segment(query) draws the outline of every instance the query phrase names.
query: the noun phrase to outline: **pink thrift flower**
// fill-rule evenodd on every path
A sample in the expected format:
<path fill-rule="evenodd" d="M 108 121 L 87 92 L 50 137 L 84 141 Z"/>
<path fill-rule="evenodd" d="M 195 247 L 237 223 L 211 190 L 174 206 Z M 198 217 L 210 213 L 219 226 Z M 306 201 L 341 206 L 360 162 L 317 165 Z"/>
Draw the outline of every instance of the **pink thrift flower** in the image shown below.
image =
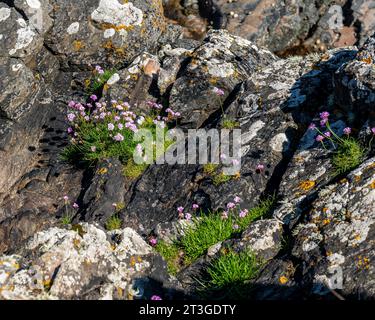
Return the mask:
<path fill-rule="evenodd" d="M 75 120 L 76 116 L 75 114 L 71 113 L 70 112 L 67 116 L 67 117 L 69 121 L 69 122 L 73 122 Z"/>
<path fill-rule="evenodd" d="M 214 87 L 213 92 L 219 96 L 221 96 L 225 95 L 225 94 L 224 90 L 220 89 L 221 88 Z"/>
<path fill-rule="evenodd" d="M 234 199 L 234 202 L 237 203 L 241 202 L 243 200 L 239 197 L 237 195 Z"/>
<path fill-rule="evenodd" d="M 69 134 L 73 133 L 73 128 L 69 127 L 67 130 L 67 131 Z"/>
<path fill-rule="evenodd" d="M 374 127 L 372 128 L 371 129 L 372 132 L 375 136 L 375 127 Z"/>
<path fill-rule="evenodd" d="M 124 136 L 119 133 L 118 134 L 114 136 L 114 140 L 118 142 L 120 142 L 124 141 Z"/>
<path fill-rule="evenodd" d="M 90 98 L 92 101 L 97 101 L 98 99 L 99 98 L 95 95 L 91 95 Z"/>
<path fill-rule="evenodd" d="M 322 119 L 320 122 L 320 124 L 323 128 L 325 126 L 328 120 L 329 119 Z"/>
<path fill-rule="evenodd" d="M 162 298 L 160 296 L 154 295 L 151 297 L 151 300 L 162 300 Z"/>
<path fill-rule="evenodd" d="M 122 130 L 124 126 L 122 125 L 124 124 L 119 123 L 118 125 L 118 129 L 121 130 Z"/>
<path fill-rule="evenodd" d="M 320 135 L 319 135 L 314 139 L 318 142 L 322 142 L 324 140 L 324 136 Z"/>
<path fill-rule="evenodd" d="M 74 108 L 76 104 L 74 101 L 70 101 L 68 105 L 70 108 Z"/>
<path fill-rule="evenodd" d="M 247 213 L 248 215 L 248 210 L 246 209 L 242 210 L 241 210 L 239 214 L 239 217 L 242 218 L 246 217 Z"/>
<path fill-rule="evenodd" d="M 351 131 L 352 131 L 350 127 L 347 127 L 343 129 L 343 133 L 347 135 L 350 135 Z"/>
<path fill-rule="evenodd" d="M 66 203 L 69 199 L 69 197 L 65 195 L 63 198 Z"/>
<path fill-rule="evenodd" d="M 239 228 L 239 227 L 236 223 L 234 226 L 233 224 L 233 229 L 236 230 L 240 229 Z"/>
<path fill-rule="evenodd" d="M 222 211 L 221 218 L 223 220 L 229 219 L 228 218 L 228 212 L 224 211 L 223 213 Z"/>
<path fill-rule="evenodd" d="M 324 136 L 328 138 L 331 137 L 331 133 L 330 132 L 326 132 L 325 131 Z"/>
<path fill-rule="evenodd" d="M 152 237 L 153 238 L 150 238 L 149 242 L 151 246 L 156 246 L 158 242 L 156 238 Z"/>
<path fill-rule="evenodd" d="M 115 127 L 112 123 L 109 123 L 108 125 L 108 129 L 109 131 L 113 131 Z"/>
<path fill-rule="evenodd" d="M 320 113 L 320 117 L 323 121 L 324 120 L 328 119 L 330 115 L 329 112 L 325 111 Z"/>
<path fill-rule="evenodd" d="M 229 209 L 232 209 L 236 206 L 235 203 L 230 202 L 227 204 L 227 208 Z"/>
<path fill-rule="evenodd" d="M 316 125 L 313 123 L 311 123 L 308 128 L 311 130 L 315 130 L 316 129 Z"/>
<path fill-rule="evenodd" d="M 184 207 L 181 207 L 181 206 L 177 208 L 177 211 L 180 213 L 182 213 L 184 209 Z"/>
<path fill-rule="evenodd" d="M 199 208 L 199 205 L 197 204 L 193 204 L 192 207 L 195 211 L 196 210 Z"/>
<path fill-rule="evenodd" d="M 263 164 L 259 164 L 256 166 L 256 170 L 261 171 L 263 171 L 265 167 L 264 166 Z"/>
<path fill-rule="evenodd" d="M 187 220 L 191 220 L 192 219 L 192 215 L 190 213 L 186 213 L 185 215 L 185 219 Z"/>
<path fill-rule="evenodd" d="M 79 205 L 76 203 L 74 203 L 73 206 L 74 209 L 79 209 Z"/>
<path fill-rule="evenodd" d="M 225 160 L 227 158 L 225 154 L 221 154 L 220 157 L 221 160 Z"/>

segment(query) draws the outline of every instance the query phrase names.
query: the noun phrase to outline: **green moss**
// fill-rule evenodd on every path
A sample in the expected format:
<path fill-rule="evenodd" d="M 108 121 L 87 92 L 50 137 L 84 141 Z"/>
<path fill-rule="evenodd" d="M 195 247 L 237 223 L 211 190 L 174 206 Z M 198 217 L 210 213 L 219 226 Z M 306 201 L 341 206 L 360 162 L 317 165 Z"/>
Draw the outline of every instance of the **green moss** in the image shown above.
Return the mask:
<path fill-rule="evenodd" d="M 236 121 L 229 119 L 225 118 L 222 123 L 222 127 L 225 129 L 233 130 L 234 129 L 239 127 L 239 123 Z"/>
<path fill-rule="evenodd" d="M 163 241 L 159 241 L 155 248 L 165 260 L 167 263 L 168 268 L 168 272 L 173 275 L 176 275 L 179 270 L 179 255 L 180 251 L 178 247 L 175 243 L 169 244 Z"/>
<path fill-rule="evenodd" d="M 146 164 L 136 164 L 131 158 L 124 167 L 123 172 L 124 176 L 130 179 L 136 179 L 140 177 L 147 168 L 149 166 Z"/>
<path fill-rule="evenodd" d="M 117 216 L 119 215 L 112 215 L 107 221 L 105 225 L 106 229 L 109 231 L 111 231 L 121 229 L 122 224 L 122 220 Z"/>
<path fill-rule="evenodd" d="M 212 175 L 217 170 L 218 166 L 218 164 L 208 163 L 203 166 L 203 171 L 205 174 Z"/>
<path fill-rule="evenodd" d="M 226 175 L 223 173 L 219 173 L 214 175 L 212 180 L 214 185 L 217 186 L 218 186 L 227 182 L 231 180 L 232 178 L 232 176 Z"/>

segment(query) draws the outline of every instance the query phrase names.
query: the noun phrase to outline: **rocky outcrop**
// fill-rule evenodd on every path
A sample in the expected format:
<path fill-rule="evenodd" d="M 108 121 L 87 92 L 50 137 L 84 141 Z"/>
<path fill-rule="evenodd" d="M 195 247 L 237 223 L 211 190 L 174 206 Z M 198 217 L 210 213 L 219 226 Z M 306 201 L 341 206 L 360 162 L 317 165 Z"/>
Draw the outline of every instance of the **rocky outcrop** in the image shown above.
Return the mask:
<path fill-rule="evenodd" d="M 97 0 L 93 1 L 15 0 L 0 3 L 0 139 L 0 299 L 149 299 L 156 294 L 169 299 L 198 297 L 198 278 L 226 249 L 239 253 L 252 250 L 262 262 L 258 276 L 251 281 L 246 297 L 257 299 L 374 299 L 374 202 L 375 194 L 374 148 L 375 40 L 373 21 L 374 9 L 369 1 L 203 1 Z M 172 124 L 181 129 L 241 129 L 240 166 L 233 176 L 222 175 L 223 163 L 211 169 L 201 164 L 152 164 L 133 178 L 125 176 L 123 163 L 117 158 L 102 159 L 86 166 L 82 163 L 68 164 L 61 159 L 61 152 L 69 142 L 66 119 L 67 105 L 70 101 L 88 102 L 88 98 L 102 103 L 114 100 L 131 105 L 133 110 L 146 115 L 153 104 L 163 112 L 171 108 L 177 115 Z M 172 277 L 167 272 L 167 265 L 152 247 L 159 241 L 170 243 L 182 237 L 193 221 L 179 217 L 179 207 L 191 208 L 198 205 L 202 212 L 191 211 L 192 216 L 225 210 L 235 196 L 240 197 L 242 208 L 254 208 L 263 200 L 274 196 L 275 202 L 271 210 L 229 239 L 213 244 L 199 259 L 184 266 Z M 329 111 L 331 126 L 340 137 L 349 126 L 353 136 L 367 148 L 361 165 L 340 175 L 335 174 L 331 159 L 337 147 L 327 144 L 322 146 L 309 126 L 312 121 L 318 122 L 321 111 Z M 96 63 L 114 73 L 91 98 L 86 89 Z M 114 216 L 121 220 L 121 230 L 104 231 L 107 221 Z M 202 30 L 187 29 L 193 18 L 198 17 Z M 163 4 L 169 18 L 184 21 L 183 29 L 164 17 Z M 67 210 L 72 213 L 66 227 L 62 225 Z M 180 38 L 183 33 L 198 40 Z M 325 51 L 319 54 L 305 54 L 310 51 Z"/>
<path fill-rule="evenodd" d="M 5 256 L 0 256 L 0 298 L 21 300 L 28 299 L 98 299 L 103 300 L 149 298 L 163 289 L 161 284 L 159 289 L 150 286 L 150 282 L 158 280 L 163 276 L 168 278 L 162 265 L 153 252 L 151 247 L 133 230 L 129 228 L 117 232 L 107 233 L 93 225 L 87 224 L 73 226 L 73 230 L 54 228 L 36 234 L 25 246 L 22 251 L 22 256 L 17 255 Z M 153 273 L 158 273 L 159 279 L 152 276 Z"/>

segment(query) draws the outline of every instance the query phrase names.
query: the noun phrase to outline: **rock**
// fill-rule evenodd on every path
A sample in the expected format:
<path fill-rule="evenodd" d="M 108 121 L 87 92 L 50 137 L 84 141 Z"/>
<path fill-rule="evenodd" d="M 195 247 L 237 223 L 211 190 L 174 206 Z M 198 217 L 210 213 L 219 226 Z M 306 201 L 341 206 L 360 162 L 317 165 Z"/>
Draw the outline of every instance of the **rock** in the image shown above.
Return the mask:
<path fill-rule="evenodd" d="M 203 16 L 207 17 L 215 28 L 224 28 L 233 34 L 240 36 L 252 41 L 258 45 L 267 47 L 272 51 L 284 55 L 304 55 L 308 52 L 317 52 L 338 47 L 351 46 L 357 44 L 362 45 L 367 38 L 375 31 L 374 18 L 375 11 L 370 0 L 345 1 L 347 0 L 333 1 L 329 0 L 317 3 L 313 1 L 286 1 L 272 0 L 250 1 L 241 0 L 235 1 L 216 0 L 212 1 L 200 1 L 201 7 L 205 6 Z"/>
<path fill-rule="evenodd" d="M 359 51 L 353 60 L 348 62 L 339 69 L 335 75 L 335 98 L 340 105 L 349 115 L 353 122 L 356 120 L 369 120 L 371 125 L 375 125 L 375 114 L 373 109 L 373 105 L 375 100 L 375 70 L 374 66 L 375 56 L 375 35 L 370 37 L 363 47 Z"/>
<path fill-rule="evenodd" d="M 250 250 L 257 254 L 258 257 L 265 260 L 269 260 L 275 257 L 280 250 L 281 246 L 282 236 L 283 232 L 282 228 L 282 224 L 278 221 L 274 219 L 270 219 L 268 220 L 260 220 L 253 223 L 249 226 L 249 228 L 242 233 L 241 238 L 238 242 L 235 242 L 233 248 L 236 250 Z"/>
<path fill-rule="evenodd" d="M 1 289 L 0 298 L 5 299 L 72 299 L 89 297 L 99 299 L 134 299 L 134 293 L 139 298 L 150 298 L 153 292 L 148 292 L 144 284 L 151 280 L 146 280 L 156 256 L 152 250 L 134 230 L 127 228 L 116 234 L 121 239 L 117 244 L 107 240 L 115 234 L 106 233 L 94 225 L 83 224 L 76 227 L 78 231 L 56 228 L 52 228 L 36 234 L 21 251 L 18 255 L 0 257 L 0 285 Z"/>
<path fill-rule="evenodd" d="M 121 163 L 118 159 L 110 159 L 100 162 L 95 170 L 95 172 L 90 184 L 83 197 L 83 204 L 85 211 L 81 213 L 82 218 L 88 222 L 99 222 L 103 225 L 111 216 L 115 214 L 117 209 L 121 209 L 125 204 L 125 196 L 129 187 L 129 184 L 123 174 L 123 167 Z"/>
<path fill-rule="evenodd" d="M 39 51 L 43 45 L 43 38 L 38 33 L 36 29 L 27 21 L 13 8 L 8 7 L 5 3 L 0 3 L 0 25 L 1 35 L 0 39 L 3 44 L 0 50 L 0 57 L 5 57 L 20 58 L 28 62 L 32 57 L 32 55 Z"/>
<path fill-rule="evenodd" d="M 374 268 L 370 261 L 374 260 L 374 251 L 372 245 L 374 234 L 374 225 L 375 221 L 374 214 L 375 180 L 374 157 L 365 162 L 357 169 L 350 173 L 346 178 L 323 189 L 319 193 L 316 200 L 312 202 L 309 213 L 300 225 L 295 229 L 296 241 L 291 253 L 302 261 L 302 283 L 304 287 L 312 285 L 311 294 L 325 295 L 330 294 L 330 289 L 339 289 L 343 296 L 358 296 L 362 299 L 368 299 L 374 295 L 375 286 L 373 280 Z"/>
<path fill-rule="evenodd" d="M 159 38 L 166 27 L 161 1 L 135 0 L 131 2 L 121 3 L 117 0 L 109 0 L 81 1 L 78 5 L 74 0 L 61 2 L 51 1 L 53 8 L 54 24 L 46 38 L 46 42 L 51 49 L 62 58 L 62 62 L 67 69 L 70 64 L 85 68 L 91 65 L 98 64 L 114 66 L 122 66 L 130 62 L 138 55 L 145 51 L 154 52 L 157 46 Z"/>
<path fill-rule="evenodd" d="M 154 96 L 151 95 L 153 87 L 152 86 L 156 80 L 160 70 L 160 63 L 156 57 L 147 53 L 144 53 L 136 58 L 127 68 L 121 70 L 114 75 L 118 75 L 118 76 L 113 83 L 106 85 L 104 94 L 107 101 L 115 100 L 118 101 L 122 101 L 126 100 L 132 107 L 132 109 L 140 113 L 148 114 L 150 107 L 146 101 L 155 100 Z M 157 97 L 157 92 L 153 94 Z"/>
<path fill-rule="evenodd" d="M 191 61 L 179 79 L 175 82 L 170 95 L 170 107 L 176 112 L 180 112 L 182 116 L 181 125 L 190 128 L 199 128 L 212 113 L 219 110 L 224 101 L 237 84 L 244 80 L 253 73 L 256 69 L 266 65 L 276 59 L 271 53 L 265 50 L 257 48 L 247 41 L 233 36 L 224 31 L 212 31 L 207 36 L 203 44 L 192 53 Z M 222 89 L 225 93 L 223 97 L 218 96 L 213 89 L 216 87 Z"/>

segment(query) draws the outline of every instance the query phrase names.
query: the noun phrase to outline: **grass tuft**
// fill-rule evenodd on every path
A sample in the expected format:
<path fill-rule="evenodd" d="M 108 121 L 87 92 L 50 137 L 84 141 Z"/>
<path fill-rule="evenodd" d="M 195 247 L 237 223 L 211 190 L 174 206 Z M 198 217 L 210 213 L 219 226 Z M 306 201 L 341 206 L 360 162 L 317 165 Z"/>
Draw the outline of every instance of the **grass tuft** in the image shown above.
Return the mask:
<path fill-rule="evenodd" d="M 106 229 L 109 231 L 111 231 L 121 229 L 122 224 L 122 220 L 117 216 L 119 215 L 112 215 L 107 221 L 105 225 Z"/>
<path fill-rule="evenodd" d="M 254 221 L 259 218 L 267 215 L 274 203 L 274 199 L 271 198 L 261 202 L 261 204 L 250 210 L 246 216 L 242 218 L 239 217 L 237 210 L 234 210 L 229 214 L 227 219 L 223 219 L 220 213 L 210 213 L 199 218 L 195 218 L 192 225 L 187 227 L 184 231 L 184 235 L 180 239 L 169 245 L 163 242 L 157 246 L 158 252 L 162 255 L 169 265 L 173 266 L 178 269 L 178 266 L 185 266 L 189 265 L 205 254 L 210 247 L 218 243 L 229 239 L 242 232 Z M 183 257 L 182 262 L 179 256 Z M 233 227 L 237 225 L 237 230 Z M 181 256 L 178 252 L 182 252 Z"/>
<path fill-rule="evenodd" d="M 353 138 L 348 138 L 342 139 L 342 141 L 339 145 L 337 150 L 334 155 L 332 159 L 332 163 L 335 169 L 335 174 L 340 174 L 345 173 L 357 167 L 363 160 L 365 156 L 366 152 L 365 148 L 363 148 L 359 142 Z"/>
<path fill-rule="evenodd" d="M 207 270 L 208 276 L 207 283 L 205 284 L 205 288 L 211 291 L 223 291 L 226 296 L 233 298 L 243 298 L 249 287 L 249 282 L 257 276 L 262 265 L 260 261 L 256 258 L 255 254 L 250 251 L 246 251 L 238 253 L 230 251 L 226 254 L 221 256 L 213 262 Z"/>

